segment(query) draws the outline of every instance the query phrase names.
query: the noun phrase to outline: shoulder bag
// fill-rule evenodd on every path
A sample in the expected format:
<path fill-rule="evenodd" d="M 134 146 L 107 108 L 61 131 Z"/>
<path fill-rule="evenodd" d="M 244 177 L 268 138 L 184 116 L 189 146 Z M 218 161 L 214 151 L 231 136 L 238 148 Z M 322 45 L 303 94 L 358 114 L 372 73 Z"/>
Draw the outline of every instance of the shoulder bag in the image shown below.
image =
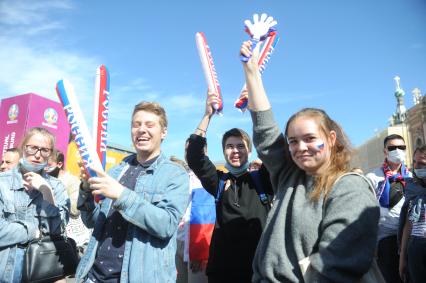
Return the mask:
<path fill-rule="evenodd" d="M 74 275 L 78 264 L 79 260 L 76 244 L 72 238 L 68 238 L 65 230 L 63 226 L 64 235 L 52 236 L 54 235 L 42 235 L 41 225 L 39 217 L 39 225 L 40 237 L 29 242 L 25 252 L 22 278 L 22 282 L 53 282 L 66 276 Z"/>

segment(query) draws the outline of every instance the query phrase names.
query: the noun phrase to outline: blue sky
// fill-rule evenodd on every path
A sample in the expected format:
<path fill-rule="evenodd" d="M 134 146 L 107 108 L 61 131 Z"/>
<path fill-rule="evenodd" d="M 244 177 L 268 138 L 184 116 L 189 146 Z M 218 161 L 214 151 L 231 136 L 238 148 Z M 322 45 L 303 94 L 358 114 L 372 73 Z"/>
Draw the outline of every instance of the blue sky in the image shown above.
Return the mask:
<path fill-rule="evenodd" d="M 184 141 L 196 127 L 204 111 L 206 87 L 195 43 L 195 33 L 201 31 L 205 33 L 213 55 L 224 98 L 224 116 L 214 116 L 208 132 L 209 154 L 214 161 L 222 160 L 220 141 L 223 132 L 232 127 L 240 127 L 251 133 L 251 120 L 248 113 L 242 114 L 232 107 L 245 80 L 238 57 L 239 44 L 248 37 L 243 31 L 243 22 L 257 12 L 267 12 L 278 21 L 277 29 L 281 38 L 264 74 L 264 84 L 273 106 L 276 118 L 282 129 L 290 115 L 303 107 L 321 107 L 343 126 L 354 145 L 359 145 L 387 126 L 389 118 L 396 108 L 394 75 L 400 75 L 402 88 L 406 91 L 405 102 L 407 109 L 413 105 L 411 91 L 418 86 L 424 95 L 426 89 L 426 2 L 422 0 L 388 0 L 256 1 L 252 0 L 178 1 L 62 1 L 0 0 L 0 99 L 29 92 L 33 92 L 56 100 L 55 83 L 65 77 L 73 83 L 89 127 L 91 123 L 92 99 L 96 66 L 104 64 L 110 69 L 111 79 L 110 122 L 109 128 L 110 142 L 130 147 L 130 117 L 133 106 L 142 100 L 158 101 L 167 109 L 169 121 L 168 135 L 162 149 L 169 155 L 183 156 Z"/>

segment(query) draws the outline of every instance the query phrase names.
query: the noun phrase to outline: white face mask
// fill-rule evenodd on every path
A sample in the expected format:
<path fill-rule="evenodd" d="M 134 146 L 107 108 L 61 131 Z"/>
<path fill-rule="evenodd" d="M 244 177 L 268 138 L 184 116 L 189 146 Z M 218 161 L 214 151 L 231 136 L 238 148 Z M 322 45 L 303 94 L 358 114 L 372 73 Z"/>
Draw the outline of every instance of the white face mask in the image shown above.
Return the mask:
<path fill-rule="evenodd" d="M 387 159 L 391 162 L 399 164 L 399 163 L 403 163 L 405 159 L 405 152 L 404 150 L 396 149 L 397 150 L 389 151 L 388 154 Z"/>
<path fill-rule="evenodd" d="M 419 169 L 414 169 L 414 172 L 417 177 L 421 179 L 426 179 L 426 168 L 417 168 Z"/>

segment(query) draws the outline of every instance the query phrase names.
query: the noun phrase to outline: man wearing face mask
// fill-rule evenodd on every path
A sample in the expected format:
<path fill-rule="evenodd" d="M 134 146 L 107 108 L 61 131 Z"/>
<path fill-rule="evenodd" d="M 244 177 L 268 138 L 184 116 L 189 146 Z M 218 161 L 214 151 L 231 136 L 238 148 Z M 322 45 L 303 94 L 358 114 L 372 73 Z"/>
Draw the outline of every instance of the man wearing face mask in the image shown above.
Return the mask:
<path fill-rule="evenodd" d="M 407 272 L 409 275 L 410 282 L 416 283 L 425 281 L 426 275 L 426 263 L 424 260 L 426 257 L 426 220 L 425 216 L 426 204 L 426 145 L 422 145 L 414 150 L 413 160 L 414 178 L 407 180 L 404 206 L 401 211 L 400 232 L 401 246 L 399 272 L 402 279 L 405 280 Z"/>
<path fill-rule="evenodd" d="M 80 253 L 83 253 L 85 249 L 90 238 L 91 231 L 86 227 L 82 221 L 80 216 L 80 212 L 77 208 L 77 203 L 79 191 L 81 180 L 64 169 L 64 155 L 61 151 L 57 151 L 51 155 L 48 161 L 48 165 L 45 168 L 46 173 L 50 175 L 59 179 L 64 185 L 71 203 L 70 213 L 70 217 L 68 223 L 66 227 L 68 235 L 75 240 Z"/>
<path fill-rule="evenodd" d="M 401 209 L 404 202 L 404 190 L 406 183 L 405 179 L 412 176 L 404 165 L 406 145 L 402 136 L 395 134 L 387 136 L 384 140 L 384 149 L 385 159 L 383 165 L 372 172 L 366 175 L 372 182 L 375 187 L 377 198 L 380 204 L 380 215 L 378 236 L 377 257 L 377 262 L 386 282 L 402 282 L 398 273 L 399 257 L 398 253 L 397 234 Z"/>
<path fill-rule="evenodd" d="M 207 129 L 214 112 L 212 105 L 218 102 L 216 94 L 209 93 L 206 101 L 205 112 L 195 131 L 188 139 L 188 147 L 186 156 L 189 166 L 200 180 L 205 190 L 216 199 L 216 221 L 211 240 L 208 261 L 206 271 L 209 283 L 222 282 L 229 282 L 240 283 L 251 282 L 252 274 L 252 264 L 255 251 L 265 224 L 268 212 L 270 208 L 273 193 L 269 179 L 269 175 L 264 166 L 254 173 L 248 171 L 249 163 L 248 159 L 251 152 L 251 143 L 250 138 L 246 132 L 236 127 L 225 132 L 222 138 L 222 148 L 228 173 L 218 170 L 206 154 L 206 135 Z"/>

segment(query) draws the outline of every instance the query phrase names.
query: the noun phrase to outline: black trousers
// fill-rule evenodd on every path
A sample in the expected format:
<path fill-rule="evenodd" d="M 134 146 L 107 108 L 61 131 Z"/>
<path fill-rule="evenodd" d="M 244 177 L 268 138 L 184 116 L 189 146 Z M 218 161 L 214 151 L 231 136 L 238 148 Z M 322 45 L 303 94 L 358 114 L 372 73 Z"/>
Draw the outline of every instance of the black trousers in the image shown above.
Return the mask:
<path fill-rule="evenodd" d="M 407 252 L 408 258 L 408 269 L 410 280 L 410 282 L 415 283 L 422 283 L 426 282 L 426 238 L 410 237 L 408 244 Z"/>
<path fill-rule="evenodd" d="M 379 241 L 378 246 L 378 255 L 377 262 L 380 269 L 384 278 L 387 283 L 400 283 L 404 282 L 400 279 L 399 272 L 399 259 L 398 250 L 397 237 L 395 234 L 394 236 L 390 236 L 383 239 Z"/>

